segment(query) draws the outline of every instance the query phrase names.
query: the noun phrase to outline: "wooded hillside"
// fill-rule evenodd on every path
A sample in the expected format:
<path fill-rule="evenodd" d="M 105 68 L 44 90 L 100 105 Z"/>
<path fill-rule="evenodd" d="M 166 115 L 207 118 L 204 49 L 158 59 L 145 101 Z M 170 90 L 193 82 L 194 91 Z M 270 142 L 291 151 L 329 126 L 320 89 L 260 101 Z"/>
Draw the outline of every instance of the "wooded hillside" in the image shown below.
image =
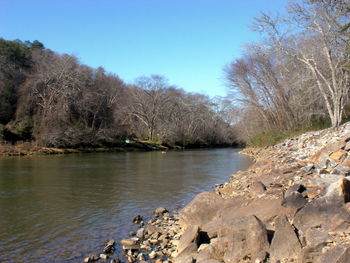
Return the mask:
<path fill-rule="evenodd" d="M 234 139 L 230 121 L 227 117 L 232 105 L 215 102 L 204 95 L 189 93 L 168 83 L 164 77 L 156 75 L 138 78 L 134 84 L 127 84 L 116 75 L 107 72 L 102 68 L 95 69 L 80 63 L 76 57 L 65 54 L 61 55 L 45 48 L 43 44 L 38 41 L 30 42 L 0 40 L 0 138 L 4 141 L 15 143 L 19 141 L 34 141 L 37 145 L 55 147 L 81 147 L 114 146 L 124 142 L 125 138 L 134 139 L 143 139 L 173 145 L 206 145 L 229 144 L 233 143 Z"/>

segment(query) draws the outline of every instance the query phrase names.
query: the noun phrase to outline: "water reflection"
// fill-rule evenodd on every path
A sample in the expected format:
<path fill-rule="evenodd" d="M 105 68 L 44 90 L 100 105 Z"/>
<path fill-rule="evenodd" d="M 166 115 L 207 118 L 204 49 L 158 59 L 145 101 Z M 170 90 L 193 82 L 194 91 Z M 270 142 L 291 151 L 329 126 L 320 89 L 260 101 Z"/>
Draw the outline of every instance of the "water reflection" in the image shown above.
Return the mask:
<path fill-rule="evenodd" d="M 228 175 L 238 170 L 246 169 L 251 163 L 247 157 L 236 154 L 237 150 L 231 149 L 208 150 L 160 153 L 161 152 L 131 153 L 111 153 L 15 158 L 0 158 L 0 257 L 2 262 L 73 262 L 80 261 L 82 256 L 100 250 L 103 242 L 110 238 L 118 239 L 126 235 L 130 228 L 130 218 L 139 213 L 149 215 L 154 208 L 161 206 L 173 209 L 186 203 L 197 193 L 211 189 L 214 184 L 226 181 Z"/>

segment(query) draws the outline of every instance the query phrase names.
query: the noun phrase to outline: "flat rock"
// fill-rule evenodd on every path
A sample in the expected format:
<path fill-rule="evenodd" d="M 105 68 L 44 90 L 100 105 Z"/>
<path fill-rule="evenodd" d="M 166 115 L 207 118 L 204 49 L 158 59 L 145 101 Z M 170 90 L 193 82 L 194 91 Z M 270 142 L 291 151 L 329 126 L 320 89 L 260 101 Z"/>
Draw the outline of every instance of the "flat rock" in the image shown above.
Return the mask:
<path fill-rule="evenodd" d="M 180 254 L 188 247 L 194 245 L 192 244 L 196 244 L 196 239 L 198 238 L 199 228 L 196 224 L 195 226 L 191 226 L 186 229 L 182 235 L 179 241 L 177 248 L 177 252 Z"/>
<path fill-rule="evenodd" d="M 181 211 L 180 216 L 180 224 L 184 227 L 193 225 L 197 225 L 201 227 L 211 220 L 216 214 L 218 209 L 222 204 L 223 198 L 214 192 L 204 192 L 199 194 Z"/>
<path fill-rule="evenodd" d="M 298 230 L 301 230 L 306 239 L 308 245 L 312 247 L 317 245 L 328 238 L 328 233 L 332 231 L 345 230 L 349 229 L 350 215 L 345 206 L 343 200 L 336 198 L 332 198 L 322 197 L 311 201 L 298 211 L 295 216 L 293 222 L 295 226 Z"/>
<path fill-rule="evenodd" d="M 125 239 L 120 241 L 120 244 L 124 246 L 131 246 L 135 245 L 138 241 L 140 239 L 136 238 L 132 238 L 128 239 Z"/>
<path fill-rule="evenodd" d="M 319 263 L 325 262 L 340 263 L 349 263 L 350 261 L 350 245 L 348 244 L 346 245 L 341 245 L 334 247 L 322 255 L 319 259 Z"/>

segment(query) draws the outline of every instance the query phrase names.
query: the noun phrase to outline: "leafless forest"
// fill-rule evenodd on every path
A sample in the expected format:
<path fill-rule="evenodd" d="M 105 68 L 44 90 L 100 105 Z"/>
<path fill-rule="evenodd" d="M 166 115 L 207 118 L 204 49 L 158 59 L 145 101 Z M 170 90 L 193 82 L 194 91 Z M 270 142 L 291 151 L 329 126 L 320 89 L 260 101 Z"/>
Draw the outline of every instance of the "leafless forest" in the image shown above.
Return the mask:
<path fill-rule="evenodd" d="M 126 138 L 133 139 L 146 139 L 172 145 L 198 145 L 229 144 L 234 141 L 232 128 L 225 118 L 230 115 L 229 103 L 225 109 L 220 101 L 214 102 L 207 97 L 199 94 L 192 94 L 169 84 L 164 77 L 156 75 L 138 78 L 133 85 L 126 84 L 118 76 L 108 73 L 102 68 L 95 69 L 81 64 L 76 57 L 68 55 L 60 55 L 45 48 L 43 44 L 37 41 L 32 42 L 8 41 L 1 39 L 0 44 L 0 63 L 1 67 L 0 78 L 0 112 L 1 134 L 3 140 L 14 143 L 18 141 L 33 141 L 40 146 L 63 147 L 87 147 L 120 145 Z"/>
<path fill-rule="evenodd" d="M 245 54 L 239 59 L 232 61 L 225 69 L 226 79 L 232 93 L 231 98 L 236 101 L 236 106 L 240 111 L 239 117 L 235 126 L 237 130 L 236 134 L 240 140 L 251 142 L 265 136 L 278 136 L 284 133 L 291 133 L 306 129 L 330 126 L 335 127 L 347 119 L 349 115 L 349 21 L 350 10 L 349 1 L 326 0 L 304 1 L 302 5 L 291 1 L 287 7 L 287 16 L 274 16 L 264 13 L 254 19 L 251 29 L 261 33 L 261 39 L 259 43 L 247 44 Z"/>
<path fill-rule="evenodd" d="M 348 119 L 350 113 L 349 94 L 349 24 L 350 8 L 347 0 L 320 0 L 316 1 L 304 1 L 303 5 L 292 1 L 287 7 L 287 16 L 276 16 L 263 13 L 254 19 L 251 29 L 261 33 L 260 42 L 247 43 L 244 55 L 223 67 L 226 83 L 230 90 L 228 97 L 211 99 L 205 95 L 189 93 L 169 83 L 165 77 L 157 75 L 138 78 L 133 84 L 127 84 L 116 75 L 107 72 L 102 68 L 95 69 L 80 63 L 76 57 L 51 51 L 38 41 L 29 42 L 0 40 L 0 140 L 15 143 L 19 141 L 30 141 L 42 146 L 63 147 L 116 146 L 126 139 L 146 139 L 172 145 L 219 145 L 240 142 L 251 144 L 261 144 L 261 138 L 270 136 L 278 138 L 284 135 L 319 127 L 336 126 Z"/>

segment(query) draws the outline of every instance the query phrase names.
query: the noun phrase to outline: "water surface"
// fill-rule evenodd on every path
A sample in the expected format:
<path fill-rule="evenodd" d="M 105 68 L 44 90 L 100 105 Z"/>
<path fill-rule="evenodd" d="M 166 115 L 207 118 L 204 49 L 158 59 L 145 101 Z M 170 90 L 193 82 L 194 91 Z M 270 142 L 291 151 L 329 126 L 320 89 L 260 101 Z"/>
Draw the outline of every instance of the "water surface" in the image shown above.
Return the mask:
<path fill-rule="evenodd" d="M 124 238 L 133 227 L 130 222 L 133 217 L 138 214 L 149 216 L 156 207 L 162 206 L 172 210 L 178 209 L 191 200 L 196 194 L 213 188 L 214 184 L 228 181 L 228 175 L 247 168 L 250 164 L 249 158 L 237 154 L 238 149 L 214 149 L 210 150 L 176 151 L 164 153 L 159 152 L 102 153 L 55 156 L 20 157 L 0 157 L 0 262 L 80 262 L 85 255 L 101 251 L 104 242 L 110 238 L 117 239 Z"/>

